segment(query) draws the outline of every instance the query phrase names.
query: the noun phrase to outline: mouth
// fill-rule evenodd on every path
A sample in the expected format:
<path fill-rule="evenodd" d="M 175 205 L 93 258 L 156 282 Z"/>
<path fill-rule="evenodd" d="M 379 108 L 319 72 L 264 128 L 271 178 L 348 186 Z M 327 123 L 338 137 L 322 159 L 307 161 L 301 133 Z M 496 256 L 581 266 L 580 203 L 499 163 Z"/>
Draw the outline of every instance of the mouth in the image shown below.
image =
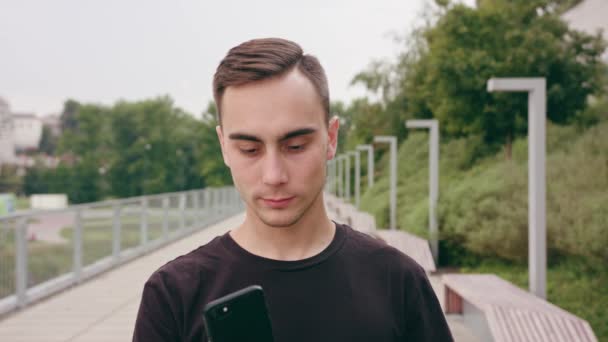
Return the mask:
<path fill-rule="evenodd" d="M 295 197 L 296 196 L 290 196 L 292 197 L 272 198 L 262 198 L 262 202 L 267 206 L 274 209 L 278 209 L 287 207 L 292 201 Z"/>

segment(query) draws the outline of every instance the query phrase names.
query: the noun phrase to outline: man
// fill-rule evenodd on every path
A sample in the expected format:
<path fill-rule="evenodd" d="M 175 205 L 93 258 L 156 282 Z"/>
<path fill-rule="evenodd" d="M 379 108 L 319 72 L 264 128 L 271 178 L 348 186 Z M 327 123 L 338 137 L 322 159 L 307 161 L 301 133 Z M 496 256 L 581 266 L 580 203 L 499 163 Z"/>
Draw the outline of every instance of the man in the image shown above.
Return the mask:
<path fill-rule="evenodd" d="M 246 205 L 246 217 L 241 225 L 190 253 L 166 264 L 153 274 L 145 285 L 134 334 L 134 341 L 206 341 L 202 321 L 203 306 L 210 301 L 253 284 L 261 285 L 265 292 L 276 342 L 361 341 L 452 341 L 451 336 L 437 299 L 422 268 L 411 259 L 388 245 L 330 220 L 325 210 L 322 192 L 326 176 L 326 162 L 335 156 L 339 124 L 338 117 L 329 118 L 329 92 L 324 71 L 316 58 L 302 53 L 300 46 L 284 39 L 258 39 L 246 42 L 230 50 L 217 69 L 213 83 L 220 124 L 217 129 L 224 161 L 231 171 L 234 183 Z"/>

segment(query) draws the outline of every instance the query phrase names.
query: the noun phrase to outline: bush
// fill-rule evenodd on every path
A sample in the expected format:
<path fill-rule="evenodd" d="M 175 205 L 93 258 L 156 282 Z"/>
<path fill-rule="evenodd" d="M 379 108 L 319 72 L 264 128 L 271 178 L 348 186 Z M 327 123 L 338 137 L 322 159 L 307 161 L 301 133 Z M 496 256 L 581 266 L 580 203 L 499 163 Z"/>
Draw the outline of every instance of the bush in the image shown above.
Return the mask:
<path fill-rule="evenodd" d="M 528 253 L 528 218 L 527 139 L 516 140 L 513 145 L 513 160 L 506 160 L 502 150 L 491 156 L 482 157 L 475 137 L 465 138 L 442 143 L 440 158 L 440 197 L 438 210 L 441 246 L 465 248 L 453 254 L 451 262 L 458 264 L 458 256 L 467 260 L 488 257 L 496 257 L 518 262 L 526 260 Z M 564 126 L 549 125 L 547 131 L 547 220 L 549 263 L 557 255 L 581 256 L 591 264 L 608 263 L 608 197 L 608 121 L 604 121 L 584 131 L 578 125 Z M 415 132 L 399 147 L 398 208 L 398 227 L 427 238 L 428 224 L 428 134 Z M 386 154 L 377 164 L 378 179 L 375 186 L 362 195 L 361 208 L 374 214 L 379 228 L 388 226 L 389 210 L 387 160 Z"/>

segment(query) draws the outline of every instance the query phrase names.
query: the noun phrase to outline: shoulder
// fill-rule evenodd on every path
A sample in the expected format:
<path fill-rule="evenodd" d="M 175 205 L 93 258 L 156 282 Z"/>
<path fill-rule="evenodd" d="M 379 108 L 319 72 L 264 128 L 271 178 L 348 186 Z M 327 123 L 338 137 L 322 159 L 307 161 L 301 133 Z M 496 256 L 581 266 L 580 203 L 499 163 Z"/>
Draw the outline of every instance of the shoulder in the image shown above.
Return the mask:
<path fill-rule="evenodd" d="M 180 256 L 168 262 L 153 272 L 146 283 L 146 287 L 161 287 L 170 291 L 188 284 L 196 285 L 199 282 L 202 274 L 211 272 L 219 266 L 220 261 L 223 257 L 222 253 L 221 236 L 218 236 L 208 243 L 186 254 Z"/>
<path fill-rule="evenodd" d="M 376 263 L 380 263 L 392 273 L 400 273 L 412 279 L 426 278 L 426 272 L 416 261 L 399 250 L 389 245 L 379 237 L 374 236 L 355 230 L 350 227 L 345 225 L 347 233 L 347 248 L 353 252 L 362 256 L 367 260 Z"/>

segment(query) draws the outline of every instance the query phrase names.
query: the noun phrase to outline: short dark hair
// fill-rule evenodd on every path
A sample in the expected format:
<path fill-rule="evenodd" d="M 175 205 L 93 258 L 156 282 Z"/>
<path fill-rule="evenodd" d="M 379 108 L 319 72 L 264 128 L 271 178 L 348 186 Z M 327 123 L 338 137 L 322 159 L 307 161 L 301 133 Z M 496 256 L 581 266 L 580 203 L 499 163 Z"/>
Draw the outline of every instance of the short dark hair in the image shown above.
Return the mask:
<path fill-rule="evenodd" d="M 282 38 L 266 38 L 247 41 L 231 49 L 220 63 L 214 76 L 213 83 L 214 98 L 217 106 L 219 122 L 221 126 L 222 98 L 227 87 L 241 85 L 282 75 L 296 68 L 313 84 L 320 98 L 322 106 L 325 112 L 325 121 L 329 122 L 329 92 L 327 79 L 323 68 L 316 57 L 303 53 L 302 48 L 296 43 Z"/>

